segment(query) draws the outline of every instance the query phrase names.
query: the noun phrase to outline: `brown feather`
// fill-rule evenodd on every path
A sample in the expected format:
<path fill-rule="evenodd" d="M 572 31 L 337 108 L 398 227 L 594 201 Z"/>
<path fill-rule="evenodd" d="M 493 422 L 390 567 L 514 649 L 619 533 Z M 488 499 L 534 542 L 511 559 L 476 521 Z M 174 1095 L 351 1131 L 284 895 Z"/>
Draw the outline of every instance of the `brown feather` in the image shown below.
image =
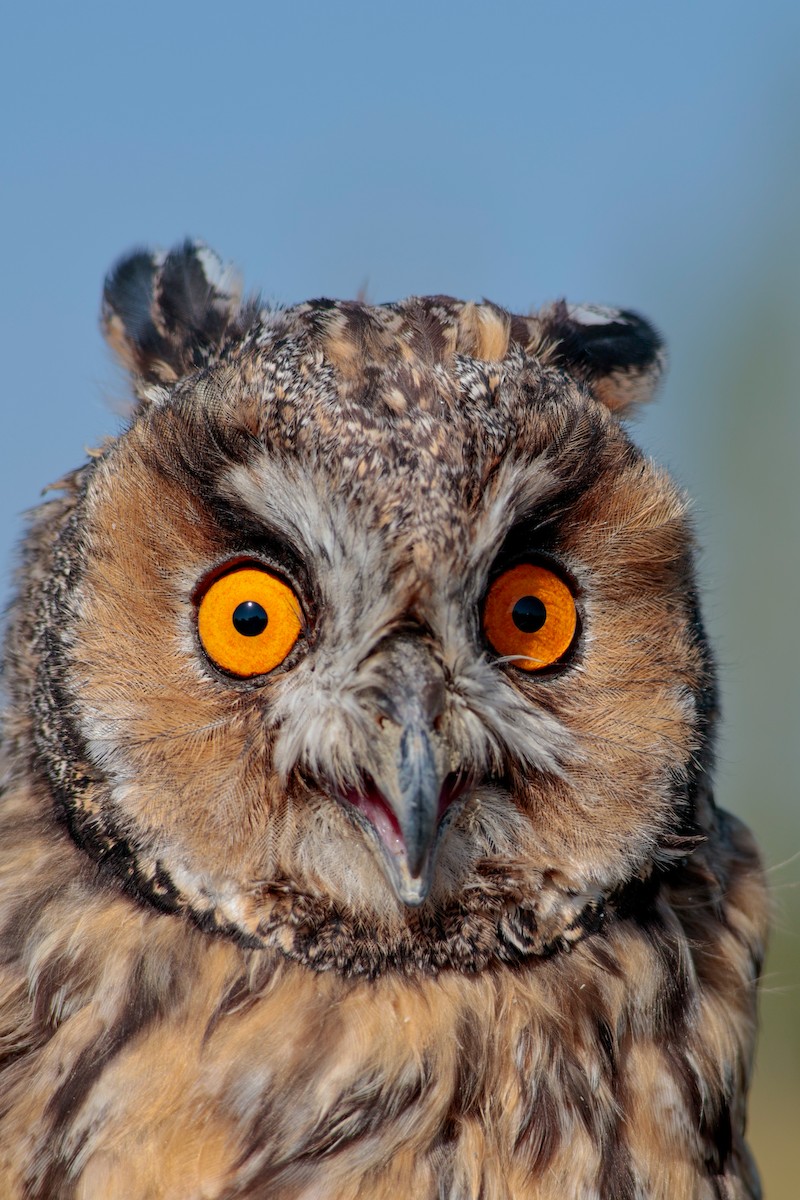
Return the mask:
<path fill-rule="evenodd" d="M 129 428 L 80 468 L 32 518 L 8 625 L 0 841 L 0 1194 L 10 1200 L 348 1200 L 399 1197 L 527 1200 L 758 1197 L 744 1126 L 768 908 L 761 868 L 749 833 L 710 798 L 716 701 L 713 663 L 698 611 L 685 498 L 635 447 L 615 415 L 648 395 L 664 362 L 658 335 L 633 313 L 553 305 L 527 318 L 439 296 L 379 307 L 323 300 L 276 312 L 240 304 L 230 278 L 206 249 L 188 244 L 167 256 L 140 254 L 120 265 L 106 284 L 104 326 L 132 373 L 140 402 Z M 415 908 L 401 902 L 377 834 L 346 799 L 386 767 L 402 649 L 441 690 L 427 737 L 457 792 L 442 822 L 428 897 Z M 215 668 L 197 639 L 197 601 L 213 572 L 243 559 L 263 564 L 291 583 L 303 612 L 301 636 L 281 666 L 252 681 Z M 525 557 L 545 560 L 568 581 L 579 615 L 578 634 L 566 658 L 538 674 L 497 659 L 480 630 L 483 599 L 496 573 Z"/>

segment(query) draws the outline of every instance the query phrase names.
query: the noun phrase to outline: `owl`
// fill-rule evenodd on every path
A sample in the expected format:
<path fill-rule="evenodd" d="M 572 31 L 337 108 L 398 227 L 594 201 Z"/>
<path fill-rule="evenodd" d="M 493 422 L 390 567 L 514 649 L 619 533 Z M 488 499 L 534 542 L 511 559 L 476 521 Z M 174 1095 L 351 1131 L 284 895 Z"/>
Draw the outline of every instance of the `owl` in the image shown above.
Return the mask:
<path fill-rule="evenodd" d="M 167 253 L 133 252 L 105 280 L 103 331 L 131 376 L 136 401 L 128 426 L 64 479 L 31 517 L 6 628 L 0 855 L 0 1192 L 11 1200 L 751 1200 L 760 1192 L 744 1133 L 767 905 L 761 865 L 749 832 L 712 800 L 716 675 L 699 610 L 686 499 L 630 439 L 623 420 L 654 391 L 665 357 L 655 329 L 632 312 L 555 302 L 528 316 L 440 295 L 377 306 L 321 299 L 282 309 L 242 298 L 236 274 L 199 242 Z"/>

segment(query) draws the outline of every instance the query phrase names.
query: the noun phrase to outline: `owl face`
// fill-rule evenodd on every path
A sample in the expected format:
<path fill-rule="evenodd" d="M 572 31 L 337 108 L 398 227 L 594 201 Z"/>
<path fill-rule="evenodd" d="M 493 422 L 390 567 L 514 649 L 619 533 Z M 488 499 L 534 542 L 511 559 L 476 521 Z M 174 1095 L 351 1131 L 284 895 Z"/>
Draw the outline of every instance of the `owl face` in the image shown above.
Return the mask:
<path fill-rule="evenodd" d="M 406 964 L 474 970 L 495 958 L 516 960 L 581 936 L 628 887 L 678 851 L 707 750 L 712 681 L 695 602 L 684 503 L 669 481 L 634 448 L 615 411 L 642 397 L 658 371 L 660 348 L 652 329 L 630 314 L 554 306 L 530 319 L 439 297 L 380 307 L 322 301 L 274 313 L 241 304 L 210 252 L 188 245 L 167 258 L 139 255 L 122 263 L 106 286 L 107 335 L 132 370 L 141 401 L 128 430 L 84 470 L 81 496 L 60 537 L 54 574 L 41 593 L 40 753 L 78 841 L 141 898 L 250 945 L 272 945 L 319 968 L 371 972 Z"/>

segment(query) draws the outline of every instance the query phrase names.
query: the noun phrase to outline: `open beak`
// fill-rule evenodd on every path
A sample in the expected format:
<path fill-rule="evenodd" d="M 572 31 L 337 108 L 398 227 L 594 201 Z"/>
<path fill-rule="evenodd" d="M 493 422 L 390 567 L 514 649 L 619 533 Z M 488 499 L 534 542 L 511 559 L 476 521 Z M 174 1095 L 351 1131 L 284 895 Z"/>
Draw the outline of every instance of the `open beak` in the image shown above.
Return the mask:
<path fill-rule="evenodd" d="M 449 802 L 450 784 L 438 766 L 436 748 L 427 730 L 411 725 L 401 729 L 393 771 L 383 773 L 379 783 L 369 778 L 361 788 L 348 790 L 345 798 L 367 821 L 378 844 L 385 869 L 398 898 L 410 906 L 421 905 L 430 890 L 440 819 Z"/>
<path fill-rule="evenodd" d="M 368 775 L 360 787 L 347 790 L 343 798 L 365 818 L 378 845 L 387 876 L 399 899 L 411 907 L 422 904 L 430 889 L 443 818 L 460 790 L 456 777 L 451 773 L 449 749 L 435 726 L 444 706 L 445 690 L 440 668 L 433 661 L 429 652 L 415 639 L 400 636 L 386 653 L 386 678 L 391 680 L 391 687 L 376 694 L 375 702 L 381 717 Z"/>

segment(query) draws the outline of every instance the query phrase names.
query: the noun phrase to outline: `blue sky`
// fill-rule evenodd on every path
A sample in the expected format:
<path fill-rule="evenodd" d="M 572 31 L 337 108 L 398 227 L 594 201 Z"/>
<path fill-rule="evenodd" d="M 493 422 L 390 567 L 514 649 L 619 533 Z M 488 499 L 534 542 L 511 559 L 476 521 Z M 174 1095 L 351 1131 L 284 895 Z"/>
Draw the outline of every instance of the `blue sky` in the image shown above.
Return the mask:
<path fill-rule="evenodd" d="M 321 4 L 157 4 L 145 0 L 134 7 L 92 3 L 16 6 L 4 21 L 1 201 L 7 230 L 1 324 L 10 408 L 25 442 L 33 430 L 46 440 L 33 454 L 17 444 L 4 473 L 3 513 L 30 494 L 40 475 L 74 462 L 82 441 L 109 426 L 100 399 L 110 374 L 94 331 L 101 278 L 112 260 L 133 243 L 170 243 L 188 233 L 203 237 L 243 267 L 249 284 L 285 301 L 323 293 L 353 295 L 364 283 L 375 300 L 424 291 L 449 291 L 524 308 L 555 295 L 637 304 L 662 324 L 679 355 L 682 312 L 714 304 L 719 290 L 734 287 L 748 247 L 779 197 L 769 195 L 782 135 L 780 116 L 790 102 L 797 57 L 800 10 L 797 5 L 690 4 L 494 3 Z"/>

